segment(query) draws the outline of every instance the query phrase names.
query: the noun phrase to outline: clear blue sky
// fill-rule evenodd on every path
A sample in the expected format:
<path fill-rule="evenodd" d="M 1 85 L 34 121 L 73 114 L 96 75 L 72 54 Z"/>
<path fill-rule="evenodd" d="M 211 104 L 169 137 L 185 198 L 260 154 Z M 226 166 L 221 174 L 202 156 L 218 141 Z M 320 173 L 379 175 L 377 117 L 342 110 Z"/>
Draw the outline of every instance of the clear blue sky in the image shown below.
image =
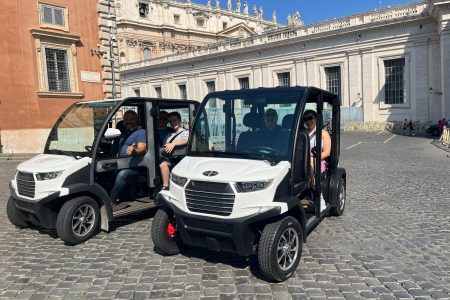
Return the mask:
<path fill-rule="evenodd" d="M 249 12 L 252 13 L 254 4 L 257 4 L 258 9 L 262 4 L 265 19 L 271 19 L 273 10 L 277 10 L 277 18 L 279 23 L 287 23 L 286 18 L 289 13 L 293 14 L 295 11 L 299 11 L 303 20 L 308 24 L 332 19 L 338 17 L 342 17 L 362 12 L 370 11 L 380 7 L 380 0 L 247 0 L 249 7 Z M 381 0 L 381 7 L 384 8 L 388 6 L 395 6 L 415 2 L 410 0 Z M 207 0 L 192 0 L 192 2 L 206 5 Z M 225 8 L 227 4 L 227 0 L 220 0 L 221 7 Z M 233 6 L 234 10 L 236 5 L 236 0 L 232 0 Z M 242 0 L 241 10 L 243 10 L 243 4 L 246 0 Z M 215 4 L 215 0 L 211 0 L 213 7 Z"/>

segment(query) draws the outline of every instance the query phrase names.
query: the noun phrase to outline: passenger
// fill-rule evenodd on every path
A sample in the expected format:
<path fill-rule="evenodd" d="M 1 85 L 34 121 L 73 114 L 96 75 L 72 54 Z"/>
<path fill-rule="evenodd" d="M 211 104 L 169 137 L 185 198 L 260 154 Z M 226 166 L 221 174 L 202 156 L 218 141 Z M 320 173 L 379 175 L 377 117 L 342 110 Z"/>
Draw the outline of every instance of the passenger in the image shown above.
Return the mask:
<path fill-rule="evenodd" d="M 162 147 L 167 136 L 173 132 L 172 128 L 167 126 L 168 124 L 168 113 L 165 111 L 160 111 L 159 115 L 158 124 L 158 145 L 160 149 Z"/>
<path fill-rule="evenodd" d="M 169 186 L 169 179 L 171 162 L 169 158 L 174 151 L 176 147 L 181 147 L 186 146 L 188 141 L 189 135 L 189 131 L 185 130 L 181 125 L 181 115 L 177 112 L 171 112 L 168 116 L 168 121 L 173 131 L 170 135 L 166 137 L 165 143 L 161 149 L 161 153 L 162 155 L 160 163 L 160 167 L 163 184 L 163 190 L 168 190 Z"/>
<path fill-rule="evenodd" d="M 123 119 L 123 124 L 126 129 L 119 138 L 119 156 L 136 156 L 143 155 L 146 150 L 146 131 L 138 126 L 138 117 L 136 112 L 130 110 L 125 112 Z M 111 191 L 110 196 L 112 209 L 115 211 L 126 207 L 129 204 L 125 202 L 120 202 L 120 198 L 127 186 L 132 184 L 137 181 L 141 175 L 139 171 L 131 169 L 125 169 L 118 172 L 116 177 L 114 186 Z"/>
<path fill-rule="evenodd" d="M 303 119 L 307 128 L 310 140 L 310 147 L 311 151 L 310 152 L 312 168 L 313 172 L 312 176 L 313 180 L 313 185 L 314 183 L 315 165 L 315 161 L 313 153 L 316 151 L 316 117 L 317 115 L 315 111 L 311 110 L 306 110 L 303 116 Z M 321 162 L 321 173 L 324 173 L 326 170 L 326 163 L 325 159 L 331 156 L 331 138 L 329 134 L 326 130 L 321 130 L 322 141 Z"/>

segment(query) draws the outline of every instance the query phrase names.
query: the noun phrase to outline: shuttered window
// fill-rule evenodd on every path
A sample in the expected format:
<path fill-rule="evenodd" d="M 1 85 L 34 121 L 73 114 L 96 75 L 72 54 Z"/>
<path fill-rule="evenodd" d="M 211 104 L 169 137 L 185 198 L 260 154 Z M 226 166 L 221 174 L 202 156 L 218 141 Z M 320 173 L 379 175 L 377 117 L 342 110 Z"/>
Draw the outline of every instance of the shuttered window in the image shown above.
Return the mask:
<path fill-rule="evenodd" d="M 67 51 L 59 49 L 45 48 L 45 52 L 47 72 L 48 86 L 49 91 L 62 92 L 71 92 L 70 85 L 69 69 L 67 57 Z"/>

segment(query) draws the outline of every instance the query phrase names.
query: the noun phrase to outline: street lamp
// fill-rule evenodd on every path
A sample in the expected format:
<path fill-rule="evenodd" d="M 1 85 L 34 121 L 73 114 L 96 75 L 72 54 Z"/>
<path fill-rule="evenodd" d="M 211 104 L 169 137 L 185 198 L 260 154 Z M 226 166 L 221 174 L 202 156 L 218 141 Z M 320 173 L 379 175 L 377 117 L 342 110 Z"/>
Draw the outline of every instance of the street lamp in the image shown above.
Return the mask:
<path fill-rule="evenodd" d="M 113 21 L 117 20 L 116 19 L 116 16 L 111 13 L 111 0 L 108 0 L 108 10 L 109 16 L 108 14 L 109 36 L 109 52 L 110 52 L 109 56 L 109 60 L 111 65 L 112 79 L 112 98 L 115 99 L 116 97 L 116 93 L 115 74 L 115 60 L 114 49 L 114 45 L 116 41 L 116 37 L 113 26 Z"/>

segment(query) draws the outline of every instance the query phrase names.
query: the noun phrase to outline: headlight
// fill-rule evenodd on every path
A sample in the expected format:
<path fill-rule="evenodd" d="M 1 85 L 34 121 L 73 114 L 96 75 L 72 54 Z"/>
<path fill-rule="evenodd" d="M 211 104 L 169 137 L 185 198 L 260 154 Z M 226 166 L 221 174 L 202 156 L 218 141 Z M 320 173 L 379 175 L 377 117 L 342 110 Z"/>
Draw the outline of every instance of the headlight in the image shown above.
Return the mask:
<path fill-rule="evenodd" d="M 237 182 L 236 184 L 236 188 L 238 192 L 252 192 L 259 191 L 265 189 L 271 184 L 272 180 L 267 180 L 269 181 L 262 181 L 242 182 Z"/>
<path fill-rule="evenodd" d="M 59 177 L 63 172 L 63 170 L 59 171 L 43 173 L 37 173 L 36 176 L 37 180 L 40 181 L 55 179 Z"/>
<path fill-rule="evenodd" d="M 182 186 L 183 188 L 187 181 L 187 178 L 179 176 L 176 175 L 172 173 L 171 176 L 171 181 L 175 183 L 175 184 L 181 186 L 181 188 Z"/>

